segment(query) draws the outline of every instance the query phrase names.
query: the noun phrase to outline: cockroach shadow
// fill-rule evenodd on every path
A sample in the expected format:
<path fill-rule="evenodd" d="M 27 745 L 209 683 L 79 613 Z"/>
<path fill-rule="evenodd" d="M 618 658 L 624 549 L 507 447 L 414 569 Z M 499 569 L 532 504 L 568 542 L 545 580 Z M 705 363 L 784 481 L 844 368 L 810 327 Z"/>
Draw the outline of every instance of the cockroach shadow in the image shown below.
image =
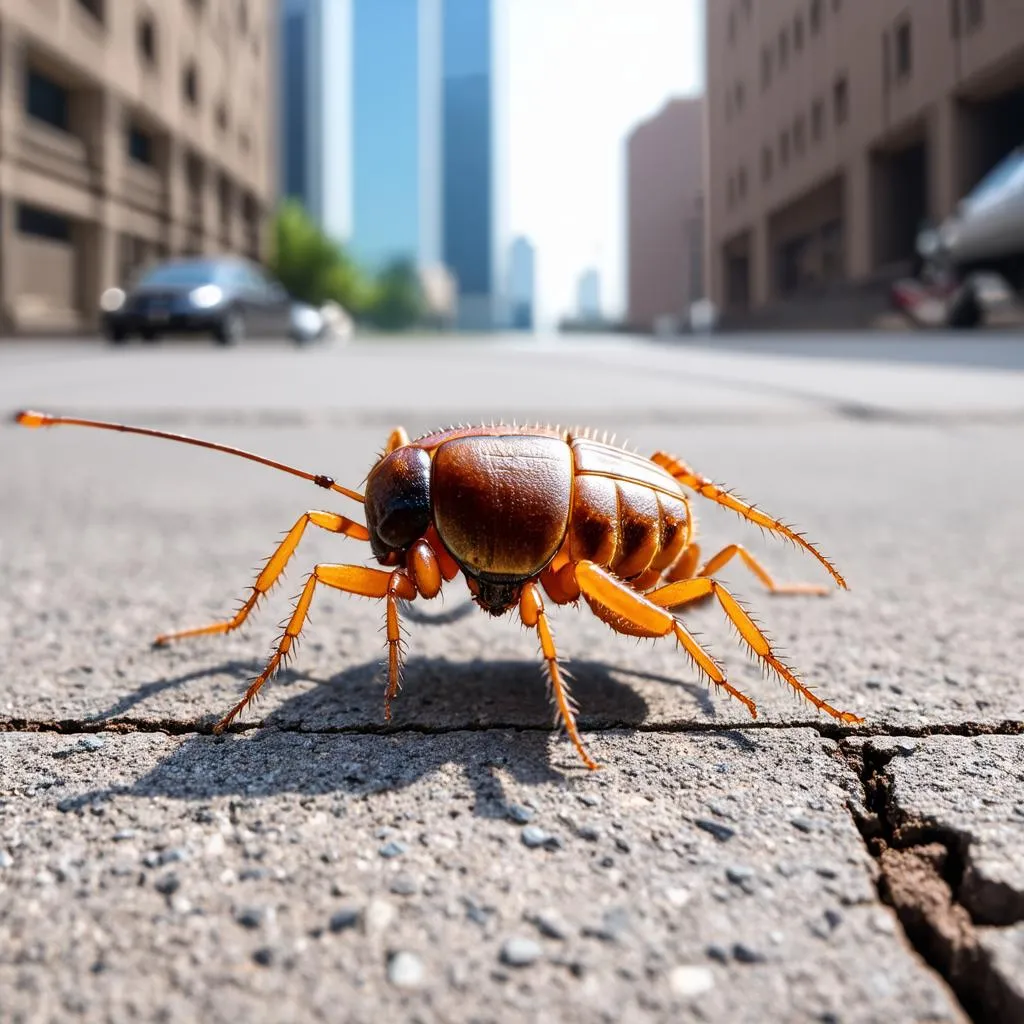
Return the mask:
<path fill-rule="evenodd" d="M 191 737 L 132 786 L 87 794 L 72 802 L 82 807 L 99 800 L 128 795 L 197 801 L 223 796 L 258 798 L 278 794 L 358 796 L 403 789 L 431 776 L 450 783 L 448 766 L 455 765 L 473 795 L 472 814 L 482 817 L 501 817 L 507 808 L 502 774 L 525 786 L 589 777 L 589 772 L 573 758 L 571 745 L 554 735 L 544 681 L 535 664 L 528 660 L 451 662 L 434 658 L 410 658 L 405 684 L 391 724 L 383 724 L 381 664 L 376 660 L 353 666 L 286 699 L 265 717 L 262 727 L 216 737 L 202 733 Z M 698 699 L 703 717 L 714 718 L 715 702 L 702 685 L 639 673 L 593 661 L 575 661 L 570 664 L 584 729 L 629 737 L 647 719 L 649 708 L 640 693 L 616 676 L 634 674 L 683 687 Z M 140 695 L 195 680 L 196 672 L 161 684 L 157 681 L 140 686 Z M 220 666 L 244 677 L 245 664 L 233 662 Z M 311 677 L 295 672 L 289 682 L 297 686 Z M 117 709 L 132 705 L 132 698 L 124 698 Z"/>

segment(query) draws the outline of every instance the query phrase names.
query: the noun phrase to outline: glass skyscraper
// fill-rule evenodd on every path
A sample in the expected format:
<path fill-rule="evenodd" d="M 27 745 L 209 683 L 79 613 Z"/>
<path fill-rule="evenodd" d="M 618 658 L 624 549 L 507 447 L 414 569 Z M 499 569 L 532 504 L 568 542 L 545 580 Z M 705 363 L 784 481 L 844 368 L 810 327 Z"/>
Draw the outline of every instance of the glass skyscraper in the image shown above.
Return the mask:
<path fill-rule="evenodd" d="M 455 277 L 458 289 L 458 325 L 472 330 L 506 325 L 504 289 L 508 247 L 505 226 L 505 33 L 499 21 L 505 6 L 502 0 L 286 0 L 282 9 L 282 52 L 285 65 L 282 86 L 283 191 L 299 197 L 332 235 L 348 243 L 355 257 L 376 269 L 393 259 L 409 259 L 423 267 L 443 262 Z"/>

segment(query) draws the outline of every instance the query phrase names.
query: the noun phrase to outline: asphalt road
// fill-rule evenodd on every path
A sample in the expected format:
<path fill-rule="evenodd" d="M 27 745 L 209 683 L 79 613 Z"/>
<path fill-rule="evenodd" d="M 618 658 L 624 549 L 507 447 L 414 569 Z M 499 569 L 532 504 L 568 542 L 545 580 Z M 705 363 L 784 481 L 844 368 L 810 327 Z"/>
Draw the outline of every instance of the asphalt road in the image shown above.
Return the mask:
<path fill-rule="evenodd" d="M 736 564 L 721 573 L 816 691 L 866 719 L 865 727 L 839 727 L 760 675 L 713 606 L 685 616 L 759 706 L 756 724 L 736 702 L 708 692 L 673 645 L 618 638 L 583 609 L 557 609 L 556 641 L 574 676 L 582 731 L 604 770 L 589 774 L 551 724 L 534 638 L 511 620 L 410 621 L 405 684 L 387 728 L 382 714 L 380 607 L 332 593 L 318 596 L 298 658 L 227 738 L 208 731 L 261 665 L 292 596 L 313 563 L 365 559 L 354 542 L 308 532 L 286 582 L 242 633 L 153 649 L 155 633 L 221 617 L 232 608 L 279 536 L 325 493 L 256 465 L 181 446 L 84 430 L 0 431 L 0 1020 L 329 1021 L 1020 1020 L 1024 1014 L 1024 617 L 1021 613 L 1024 339 L 987 335 L 982 349 L 970 338 L 816 338 L 734 339 L 672 346 L 619 339 L 407 339 L 296 351 L 284 343 L 227 351 L 192 342 L 112 351 L 89 343 L 0 343 L 0 410 L 32 407 L 139 422 L 230 442 L 358 486 L 394 423 L 416 432 L 453 422 L 516 417 L 604 427 L 643 452 L 665 447 L 805 530 L 840 564 L 852 587 L 824 598 L 771 598 Z M 741 540 L 782 579 L 821 580 L 817 564 L 713 507 L 699 508 L 706 551 Z M 466 591 L 456 580 L 443 607 L 457 611 Z"/>

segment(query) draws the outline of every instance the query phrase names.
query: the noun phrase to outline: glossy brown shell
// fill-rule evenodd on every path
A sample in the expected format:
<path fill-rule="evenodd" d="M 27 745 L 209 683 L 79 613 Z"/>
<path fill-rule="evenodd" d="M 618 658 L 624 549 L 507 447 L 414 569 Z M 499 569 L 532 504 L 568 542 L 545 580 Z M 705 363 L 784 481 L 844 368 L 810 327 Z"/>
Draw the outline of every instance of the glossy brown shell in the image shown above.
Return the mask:
<path fill-rule="evenodd" d="M 427 435 L 411 443 L 432 455 L 431 497 L 435 526 L 448 551 L 471 577 L 520 582 L 539 576 L 560 550 L 573 561 L 590 560 L 628 580 L 672 566 L 684 548 L 690 533 L 689 509 L 680 484 L 664 469 L 636 453 L 594 439 L 585 433 L 546 427 L 460 427 Z"/>
<path fill-rule="evenodd" d="M 438 446 L 433 455 L 431 489 L 434 523 L 445 547 L 470 575 L 525 580 L 540 573 L 560 549 L 567 531 L 573 491 L 573 462 L 570 448 L 561 438 L 524 434 L 484 435 L 455 437 Z"/>

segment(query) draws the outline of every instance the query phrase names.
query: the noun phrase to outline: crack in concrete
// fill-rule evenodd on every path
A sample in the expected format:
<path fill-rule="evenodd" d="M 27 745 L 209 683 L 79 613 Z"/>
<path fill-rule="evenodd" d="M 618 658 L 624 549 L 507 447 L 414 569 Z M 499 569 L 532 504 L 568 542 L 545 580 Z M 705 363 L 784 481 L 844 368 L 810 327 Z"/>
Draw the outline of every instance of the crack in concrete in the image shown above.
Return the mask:
<path fill-rule="evenodd" d="M 868 729 L 836 725 L 818 720 L 727 722 L 640 723 L 625 721 L 613 721 L 590 725 L 583 719 L 579 728 L 588 733 L 624 731 L 659 734 L 783 731 L 806 728 L 814 729 L 824 738 L 840 742 L 852 738 L 897 737 L 920 738 L 935 735 L 954 735 L 968 737 L 987 735 L 1024 735 L 1024 722 L 1012 720 L 990 723 L 969 722 L 936 724 L 916 727 L 879 726 Z M 0 733 L 15 732 L 71 734 L 108 732 L 118 734 L 141 733 L 163 733 L 171 735 L 212 734 L 214 719 L 156 719 L 123 717 L 104 719 L 42 719 L 0 716 Z M 359 725 L 311 727 L 298 723 L 278 723 L 258 721 L 232 724 L 227 734 L 249 732 L 264 728 L 281 732 L 332 735 L 400 735 L 404 734 L 443 735 L 459 732 L 513 731 L 527 733 L 554 733 L 553 727 L 510 722 L 468 723 L 445 725 L 407 724 L 403 725 L 363 723 Z"/>
<path fill-rule="evenodd" d="M 978 890 L 971 887 L 971 835 L 928 820 L 913 819 L 897 812 L 892 795 L 892 779 L 885 769 L 896 756 L 906 756 L 898 748 L 882 751 L 844 742 L 839 745 L 841 755 L 860 780 L 863 788 L 863 807 L 850 806 L 852 817 L 879 869 L 877 884 L 879 898 L 894 909 L 911 946 L 947 982 L 971 1020 L 988 1024 L 1008 1024 L 1024 1019 L 1024 1002 L 998 973 L 979 938 L 978 925 L 1015 923 L 1011 915 L 1001 914 L 1002 920 L 991 920 L 983 909 L 994 905 L 989 897 L 978 902 Z"/>

